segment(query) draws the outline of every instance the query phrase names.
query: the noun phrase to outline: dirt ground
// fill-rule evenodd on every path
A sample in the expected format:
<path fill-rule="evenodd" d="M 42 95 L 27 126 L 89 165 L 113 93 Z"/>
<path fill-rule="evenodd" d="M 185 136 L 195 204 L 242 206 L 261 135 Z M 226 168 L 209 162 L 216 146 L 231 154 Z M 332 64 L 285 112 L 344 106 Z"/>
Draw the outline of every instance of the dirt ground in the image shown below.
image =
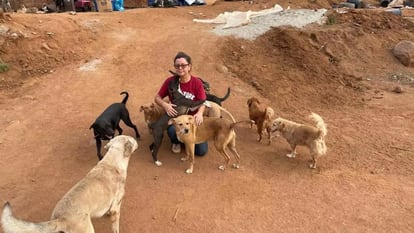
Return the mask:
<path fill-rule="evenodd" d="M 210 32 L 214 25 L 194 23 L 193 18 L 213 18 L 225 11 L 259 10 L 271 7 L 276 1 L 256 1 L 253 5 L 247 2 L 218 2 L 213 5 L 194 7 L 129 9 L 124 12 L 65 14 L 10 14 L 0 21 L 0 27 L 7 26 L 12 33 L 0 34 L 0 57 L 11 69 L 0 75 L 0 202 L 11 201 L 15 216 L 32 221 L 47 221 L 58 200 L 97 163 L 95 143 L 89 126 L 108 104 L 121 101 L 120 91 L 128 90 L 130 97 L 127 104 L 133 121 L 138 125 L 142 138 L 129 164 L 126 192 L 121 211 L 121 232 L 407 232 L 414 232 L 414 68 L 402 66 L 390 51 L 401 40 L 414 40 L 414 23 L 400 16 L 375 10 L 355 10 L 344 14 L 332 13 L 330 25 L 310 25 L 304 29 L 288 28 L 274 28 L 254 41 L 218 36 Z M 152 102 L 154 95 L 172 67 L 172 60 L 177 51 L 185 51 L 193 57 L 193 73 L 210 82 L 213 93 L 222 96 L 231 87 L 231 96 L 223 105 L 239 120 L 248 119 L 247 98 L 256 96 L 275 109 L 277 115 L 299 122 L 312 123 L 307 117 L 312 112 L 319 113 L 328 125 L 328 154 L 322 158 L 316 171 L 308 168 L 310 156 L 306 148 L 300 147 L 296 160 L 286 157 L 290 147 L 282 137 L 275 137 L 271 145 L 257 141 L 257 133 L 247 125 L 237 125 L 237 147 L 242 157 L 241 169 L 217 170 L 222 158 L 212 146 L 205 157 L 197 157 L 194 174 L 185 175 L 186 164 L 180 162 L 181 155 L 172 154 L 166 137 L 159 153 L 163 166 L 155 167 L 148 147 L 152 141 L 139 110 L 140 105 Z M 329 8 L 333 1 L 293 1 L 277 1 L 283 8 Z M 94 220 L 95 232 L 111 232 L 109 218 Z M 398 85 L 404 90 L 400 95 L 391 91 Z M 125 134 L 133 135 L 133 130 L 122 124 Z"/>

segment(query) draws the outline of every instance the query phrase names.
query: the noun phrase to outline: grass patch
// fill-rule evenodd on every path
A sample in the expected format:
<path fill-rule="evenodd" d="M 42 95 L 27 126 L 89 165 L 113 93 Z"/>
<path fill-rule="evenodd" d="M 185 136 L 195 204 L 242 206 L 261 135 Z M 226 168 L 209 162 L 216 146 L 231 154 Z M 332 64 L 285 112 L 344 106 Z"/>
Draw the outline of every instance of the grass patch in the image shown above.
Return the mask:
<path fill-rule="evenodd" d="M 9 69 L 9 65 L 5 63 L 1 62 L 0 63 L 0 73 L 3 73 L 8 71 Z"/>
<path fill-rule="evenodd" d="M 327 16 L 327 19 L 326 24 L 328 25 L 332 25 L 337 24 L 337 16 L 335 14 L 331 14 Z"/>

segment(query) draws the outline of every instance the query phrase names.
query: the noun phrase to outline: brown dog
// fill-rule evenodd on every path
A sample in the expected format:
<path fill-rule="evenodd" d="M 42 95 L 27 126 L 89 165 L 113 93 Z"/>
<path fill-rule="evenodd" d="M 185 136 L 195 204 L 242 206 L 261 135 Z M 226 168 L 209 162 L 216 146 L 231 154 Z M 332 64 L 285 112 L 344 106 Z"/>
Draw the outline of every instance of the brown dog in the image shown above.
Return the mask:
<path fill-rule="evenodd" d="M 151 132 L 151 127 L 150 129 L 149 125 L 157 121 L 161 116 L 165 114 L 165 110 L 160 106 L 158 104 L 152 103 L 150 104 L 145 104 L 141 106 L 140 107 L 140 112 L 144 112 L 144 116 L 145 122 L 147 124 L 150 134 Z"/>
<path fill-rule="evenodd" d="M 272 118 L 274 114 L 274 110 L 272 108 L 265 105 L 260 102 L 258 98 L 254 97 L 250 97 L 247 102 L 249 113 L 249 117 L 252 122 L 251 123 L 251 128 L 253 124 L 253 123 L 257 125 L 257 131 L 259 135 L 258 139 L 259 143 L 262 139 L 263 128 L 264 130 L 265 128 L 268 134 L 268 144 L 272 143 L 271 142 L 271 138 L 270 127 L 272 123 Z"/>
<path fill-rule="evenodd" d="M 214 118 L 206 117 L 201 125 L 197 126 L 195 123 L 194 117 L 190 115 L 184 115 L 170 119 L 169 123 L 174 125 L 178 139 L 185 144 L 186 153 L 186 157 L 182 158 L 183 161 L 190 161 L 190 167 L 186 171 L 187 175 L 193 173 L 194 161 L 194 149 L 196 144 L 206 141 L 210 139 L 214 139 L 214 144 L 218 152 L 222 154 L 225 160 L 225 164 L 219 166 L 219 170 L 224 170 L 229 163 L 230 157 L 225 149 L 228 147 L 236 159 L 236 163 L 231 167 L 235 168 L 239 168 L 240 155 L 238 153 L 235 146 L 236 135 L 234 129 L 233 130 L 235 123 L 223 118 Z"/>
<path fill-rule="evenodd" d="M 56 205 L 52 214 L 51 220 L 37 223 L 30 222 L 17 219 L 12 215 L 10 204 L 7 202 L 4 206 L 1 219 L 2 226 L 4 233 L 30 232 L 35 233 L 67 232 L 76 233 L 95 233 L 91 219 L 104 216 L 105 214 L 111 217 L 113 233 L 119 233 L 120 210 L 125 191 L 125 185 L 129 160 L 133 152 L 138 148 L 138 144 L 132 136 L 119 135 L 110 140 L 105 147 L 108 151 L 100 162 L 91 169 L 87 175 L 68 191 Z M 49 193 L 53 190 L 47 190 Z"/>
<path fill-rule="evenodd" d="M 327 134 L 327 127 L 324 121 L 319 115 L 315 113 L 311 113 L 310 118 L 316 122 L 316 127 L 306 125 L 293 122 L 282 118 L 278 118 L 273 121 L 271 128 L 271 132 L 279 131 L 283 137 L 287 140 L 291 147 L 291 153 L 285 155 L 291 158 L 295 158 L 296 154 L 296 145 L 302 145 L 306 146 L 309 148 L 312 159 L 312 163 L 310 164 L 310 168 L 316 168 L 317 159 L 321 156 L 326 154 L 327 148 L 325 142 L 325 137 Z"/>

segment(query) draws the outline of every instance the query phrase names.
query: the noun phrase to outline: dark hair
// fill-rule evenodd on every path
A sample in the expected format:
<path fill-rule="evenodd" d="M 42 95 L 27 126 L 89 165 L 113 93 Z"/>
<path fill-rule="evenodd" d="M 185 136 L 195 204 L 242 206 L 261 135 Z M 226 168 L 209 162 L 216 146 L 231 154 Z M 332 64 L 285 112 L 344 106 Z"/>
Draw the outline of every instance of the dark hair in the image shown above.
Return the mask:
<path fill-rule="evenodd" d="M 176 56 L 175 57 L 173 62 L 175 62 L 177 59 L 182 58 L 186 59 L 186 60 L 189 64 L 193 64 L 191 62 L 191 57 L 185 53 L 183 52 L 178 52 Z"/>

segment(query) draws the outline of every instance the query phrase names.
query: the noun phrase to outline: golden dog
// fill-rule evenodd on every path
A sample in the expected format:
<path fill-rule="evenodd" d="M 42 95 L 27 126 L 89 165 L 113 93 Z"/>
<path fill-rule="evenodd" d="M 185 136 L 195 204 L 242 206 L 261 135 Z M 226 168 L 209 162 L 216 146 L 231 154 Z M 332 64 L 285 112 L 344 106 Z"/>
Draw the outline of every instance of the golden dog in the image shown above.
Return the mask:
<path fill-rule="evenodd" d="M 287 140 L 291 147 L 291 153 L 285 155 L 291 158 L 295 158 L 296 154 L 296 145 L 303 145 L 308 147 L 312 158 L 312 163 L 310 164 L 310 168 L 316 168 L 317 159 L 321 156 L 326 154 L 327 148 L 325 142 L 325 138 L 327 134 L 327 127 L 324 121 L 319 115 L 315 113 L 311 113 L 310 118 L 316 122 L 316 127 L 306 125 L 293 122 L 282 118 L 278 118 L 273 121 L 271 128 L 271 132 L 279 131 L 283 137 Z"/>
<path fill-rule="evenodd" d="M 234 130 L 234 125 L 238 123 L 222 118 L 214 118 L 206 117 L 201 125 L 197 126 L 195 123 L 194 117 L 190 115 L 184 115 L 170 119 L 169 123 L 174 125 L 178 139 L 185 144 L 186 153 L 186 157 L 182 158 L 182 161 L 189 161 L 191 167 L 186 170 L 187 175 L 193 173 L 194 163 L 194 154 L 195 144 L 204 142 L 210 139 L 214 139 L 214 144 L 218 152 L 222 154 L 225 160 L 225 164 L 219 166 L 219 170 L 224 170 L 229 163 L 230 157 L 226 151 L 226 147 L 230 149 L 236 160 L 236 163 L 231 167 L 235 168 L 239 168 L 240 155 L 238 153 L 235 146 L 236 144 L 236 134 Z"/>
<path fill-rule="evenodd" d="M 253 125 L 253 123 L 257 125 L 257 131 L 259 135 L 258 139 L 259 143 L 262 139 L 263 128 L 267 131 L 268 135 L 268 144 L 272 143 L 271 142 L 271 136 L 270 127 L 272 123 L 272 118 L 274 115 L 274 111 L 272 108 L 261 103 L 258 98 L 254 97 L 250 97 L 247 102 L 249 113 L 249 117 L 252 122 L 251 123 L 251 128 Z"/>
<path fill-rule="evenodd" d="M 13 217 L 10 205 L 8 202 L 4 205 L 1 221 L 4 233 L 46 233 L 59 232 L 82 233 L 95 233 L 91 219 L 101 217 L 107 213 L 112 219 L 112 233 L 119 233 L 119 223 L 121 202 L 123 198 L 129 160 L 131 155 L 138 147 L 136 140 L 130 136 L 119 135 L 110 140 L 105 147 L 108 151 L 101 161 L 81 180 L 64 195 L 54 208 L 50 221 L 35 223 L 20 220 Z"/>
<path fill-rule="evenodd" d="M 140 112 L 144 112 L 144 116 L 145 122 L 149 125 L 157 121 L 161 116 L 165 114 L 165 112 L 163 108 L 157 104 L 153 103 L 149 104 L 145 104 L 141 106 L 140 107 Z M 203 116 L 220 118 L 223 115 L 220 113 L 224 112 L 234 121 L 235 121 L 234 117 L 227 110 L 216 103 L 210 101 L 206 101 L 206 107 Z"/>

